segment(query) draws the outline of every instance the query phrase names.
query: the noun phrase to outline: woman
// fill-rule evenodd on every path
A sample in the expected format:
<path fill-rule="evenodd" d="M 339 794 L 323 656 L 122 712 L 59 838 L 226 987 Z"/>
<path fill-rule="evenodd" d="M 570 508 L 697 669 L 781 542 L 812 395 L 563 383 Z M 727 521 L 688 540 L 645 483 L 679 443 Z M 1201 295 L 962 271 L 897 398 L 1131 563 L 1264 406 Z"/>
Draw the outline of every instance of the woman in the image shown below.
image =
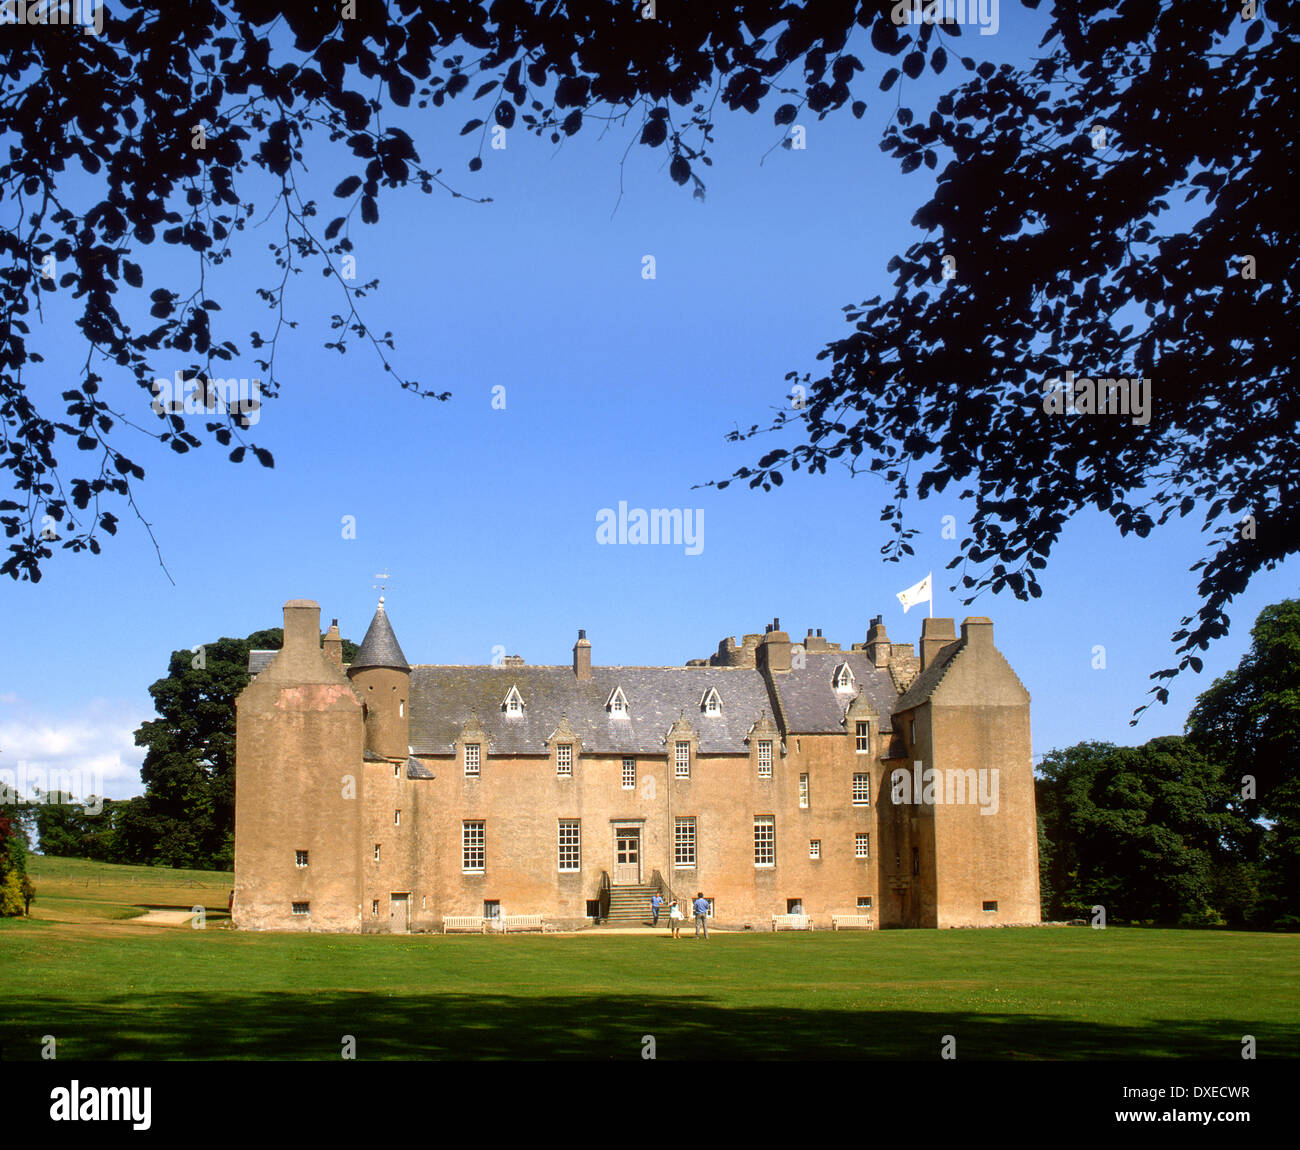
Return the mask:
<path fill-rule="evenodd" d="M 678 902 L 674 897 L 670 904 L 669 917 L 672 939 L 679 939 L 681 926 L 684 916 L 678 904 Z"/>

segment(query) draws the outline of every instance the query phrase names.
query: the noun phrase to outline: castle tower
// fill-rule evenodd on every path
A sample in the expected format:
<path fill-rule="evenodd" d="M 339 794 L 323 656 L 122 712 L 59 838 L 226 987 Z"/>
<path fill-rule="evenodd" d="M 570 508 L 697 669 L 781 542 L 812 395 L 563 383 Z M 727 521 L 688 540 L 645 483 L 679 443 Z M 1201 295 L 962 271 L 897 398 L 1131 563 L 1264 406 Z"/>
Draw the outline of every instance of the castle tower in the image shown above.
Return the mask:
<path fill-rule="evenodd" d="M 236 702 L 236 767 L 234 922 L 240 929 L 359 931 L 361 806 L 357 793 L 364 739 L 361 707 L 345 675 L 321 649 L 319 606 L 311 600 L 297 599 L 284 604 L 284 646 L 241 693 Z"/>
<path fill-rule="evenodd" d="M 409 752 L 409 730 L 410 670 L 385 611 L 384 600 L 381 595 L 377 608 L 361 645 L 348 670 L 348 676 L 362 704 L 365 717 L 365 745 L 367 750 L 385 758 L 406 760 Z"/>

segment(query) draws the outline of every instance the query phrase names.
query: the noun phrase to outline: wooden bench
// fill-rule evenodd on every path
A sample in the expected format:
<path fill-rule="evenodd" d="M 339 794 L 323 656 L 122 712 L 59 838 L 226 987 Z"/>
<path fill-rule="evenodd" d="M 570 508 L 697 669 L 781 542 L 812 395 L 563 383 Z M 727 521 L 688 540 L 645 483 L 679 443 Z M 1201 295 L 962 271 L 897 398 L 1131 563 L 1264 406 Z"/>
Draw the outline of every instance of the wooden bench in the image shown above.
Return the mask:
<path fill-rule="evenodd" d="M 500 929 L 504 934 L 513 931 L 535 931 L 544 932 L 544 916 L 540 914 L 513 914 L 500 916 Z"/>
<path fill-rule="evenodd" d="M 442 933 L 446 934 L 450 931 L 472 931 L 478 933 L 484 933 L 486 929 L 486 921 L 481 915 L 444 915 L 442 922 Z"/>
<path fill-rule="evenodd" d="M 811 932 L 814 928 L 811 916 L 804 914 L 773 914 L 772 919 L 772 928 L 774 932 L 780 930 L 807 930 Z"/>
<path fill-rule="evenodd" d="M 872 914 L 852 913 L 838 914 L 832 916 L 832 931 L 843 928 L 874 929 Z"/>

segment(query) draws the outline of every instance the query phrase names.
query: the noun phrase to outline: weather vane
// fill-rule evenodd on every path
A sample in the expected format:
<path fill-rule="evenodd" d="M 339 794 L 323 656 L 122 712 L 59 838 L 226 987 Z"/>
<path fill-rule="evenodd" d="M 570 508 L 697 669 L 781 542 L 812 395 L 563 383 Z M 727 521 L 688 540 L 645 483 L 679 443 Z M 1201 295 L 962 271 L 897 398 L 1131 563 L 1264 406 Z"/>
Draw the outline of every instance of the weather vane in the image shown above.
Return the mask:
<path fill-rule="evenodd" d="M 373 577 L 381 582 L 372 585 L 372 588 L 380 590 L 381 594 L 379 602 L 382 606 L 385 600 L 384 592 L 388 589 L 390 577 L 388 572 L 375 574 Z"/>

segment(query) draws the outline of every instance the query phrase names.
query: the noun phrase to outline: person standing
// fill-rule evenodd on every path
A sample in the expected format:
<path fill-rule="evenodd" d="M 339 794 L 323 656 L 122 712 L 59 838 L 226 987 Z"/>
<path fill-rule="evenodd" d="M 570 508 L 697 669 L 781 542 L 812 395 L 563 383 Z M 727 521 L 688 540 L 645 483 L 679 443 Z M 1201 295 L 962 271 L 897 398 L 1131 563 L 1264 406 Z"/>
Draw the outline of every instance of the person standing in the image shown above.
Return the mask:
<path fill-rule="evenodd" d="M 670 902 L 669 917 L 671 936 L 674 940 L 679 939 L 681 926 L 684 916 L 676 898 Z"/>
<path fill-rule="evenodd" d="M 650 899 L 653 919 L 652 926 L 657 927 L 661 908 L 663 904 L 663 899 L 657 890 Z"/>
<path fill-rule="evenodd" d="M 707 920 L 708 908 L 708 903 L 701 892 L 697 892 L 697 896 L 693 904 L 695 927 L 695 938 L 700 938 L 702 929 L 704 940 L 708 940 Z"/>

